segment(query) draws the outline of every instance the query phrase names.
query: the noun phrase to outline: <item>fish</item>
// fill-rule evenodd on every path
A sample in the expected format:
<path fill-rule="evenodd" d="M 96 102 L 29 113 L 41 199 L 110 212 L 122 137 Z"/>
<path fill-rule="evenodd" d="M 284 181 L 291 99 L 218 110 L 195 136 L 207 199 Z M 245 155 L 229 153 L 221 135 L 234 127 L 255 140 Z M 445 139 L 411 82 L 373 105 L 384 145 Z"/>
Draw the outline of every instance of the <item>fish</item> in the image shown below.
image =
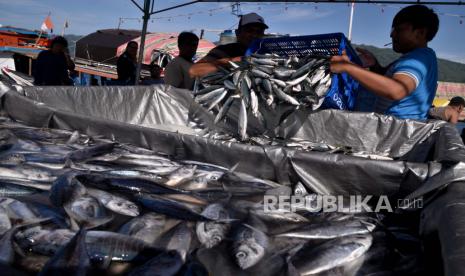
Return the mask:
<path fill-rule="evenodd" d="M 185 222 L 181 222 L 176 226 L 169 231 L 170 237 L 165 249 L 170 251 L 175 250 L 180 256 L 183 263 L 186 262 L 186 258 L 191 244 L 193 234 L 190 226 Z"/>
<path fill-rule="evenodd" d="M 250 209 L 250 213 L 251 212 L 256 215 L 260 218 L 265 221 L 278 222 L 291 222 L 300 223 L 309 222 L 309 220 L 303 216 L 302 216 L 298 214 L 285 209 L 267 210 L 262 206 L 260 206 L 257 208 Z"/>
<path fill-rule="evenodd" d="M 0 244 L 0 263 L 5 264 L 12 265 L 14 261 L 16 253 L 15 252 L 14 237 L 18 231 L 24 228 L 34 226 L 49 220 L 48 218 L 43 219 L 33 219 L 28 221 L 21 224 L 16 225 L 1 235 Z"/>
<path fill-rule="evenodd" d="M 22 222 L 26 222 L 37 218 L 36 214 L 31 210 L 27 204 L 18 200 L 10 198 L 0 198 L 0 206 L 5 210 L 8 217 L 11 220 Z"/>
<path fill-rule="evenodd" d="M 243 98 L 241 98 L 240 104 L 239 121 L 238 130 L 239 136 L 241 140 L 245 140 L 247 137 L 247 117 L 246 104 Z"/>
<path fill-rule="evenodd" d="M 222 87 L 207 93 L 200 96 L 196 97 L 197 102 L 202 103 L 208 102 L 217 97 L 226 91 L 226 89 Z"/>
<path fill-rule="evenodd" d="M 86 194 L 86 187 L 75 177 L 79 174 L 72 171 L 68 171 L 58 177 L 53 183 L 50 189 L 49 199 L 52 204 L 57 207 L 62 207 L 66 203 L 73 199 L 73 198 L 77 198 L 82 196 Z"/>
<path fill-rule="evenodd" d="M 142 255 L 150 256 L 151 254 L 156 255 L 162 252 L 162 251 L 137 238 L 133 238 L 129 236 L 108 231 L 87 231 L 85 242 L 90 259 L 100 262 L 107 263 L 111 260 L 114 261 L 131 261 Z"/>
<path fill-rule="evenodd" d="M 333 221 L 324 223 L 320 223 L 315 225 L 309 224 L 287 232 L 275 236 L 278 237 L 285 237 L 305 239 L 330 239 L 343 237 L 352 235 L 361 234 L 367 234 L 373 231 L 375 225 L 371 223 L 362 221 L 354 220 L 344 220 L 342 221 Z"/>
<path fill-rule="evenodd" d="M 68 159 L 74 162 L 77 162 L 84 161 L 95 156 L 102 155 L 111 152 L 114 148 L 115 144 L 113 143 L 106 143 L 102 144 L 88 147 L 70 152 L 66 157 Z"/>
<path fill-rule="evenodd" d="M 237 264 L 240 268 L 244 270 L 249 268 L 253 266 L 259 262 L 264 256 L 269 243 L 268 238 L 265 233 L 260 230 L 248 225 L 244 224 L 236 231 L 234 235 L 233 246 L 233 252 L 235 260 Z"/>
<path fill-rule="evenodd" d="M 88 227 L 91 228 L 107 223 L 113 219 L 113 215 L 108 213 L 104 207 L 100 204 L 98 200 L 92 197 L 85 195 L 80 197 L 75 198 L 68 202 L 63 206 L 66 212 L 71 218 L 75 220 L 79 223 Z"/>
<path fill-rule="evenodd" d="M 208 106 L 207 111 L 209 111 L 213 109 L 215 107 L 225 98 L 228 93 L 226 90 L 225 91 L 212 101 L 210 105 Z"/>
<path fill-rule="evenodd" d="M 273 87 L 273 91 L 277 97 L 283 101 L 287 102 L 294 105 L 300 105 L 300 103 L 294 98 L 290 96 L 285 93 L 278 87 L 274 84 L 271 86 Z"/>
<path fill-rule="evenodd" d="M 153 213 L 147 213 L 141 216 L 134 218 L 122 226 L 118 233 L 129 235 L 135 238 L 141 239 L 149 244 L 154 244 L 155 241 L 167 230 L 168 220 L 164 215 Z"/>
<path fill-rule="evenodd" d="M 310 84 L 313 85 L 317 84 L 320 80 L 324 79 L 325 75 L 325 69 L 322 67 L 321 67 L 314 73 L 313 74 L 310 79 Z"/>
<path fill-rule="evenodd" d="M 137 200 L 146 208 L 154 212 L 165 215 L 172 218 L 177 219 L 189 221 L 206 221 L 211 220 L 200 214 L 195 212 L 177 201 L 156 195 L 140 194 L 142 195 L 136 195 Z"/>
<path fill-rule="evenodd" d="M 17 184 L 13 182 L 5 181 L 0 181 L 0 197 L 8 197 L 23 196 L 36 194 L 44 192 L 45 190 L 40 189 L 33 187 Z"/>
<path fill-rule="evenodd" d="M 187 192 L 173 187 L 169 187 L 164 185 L 164 180 L 159 181 L 155 179 L 146 179 L 130 177 L 105 177 L 101 175 L 95 174 L 82 174 L 77 176 L 76 175 L 76 179 L 84 184 L 98 189 L 105 190 L 110 190 L 118 192 L 128 192 L 134 194 L 142 193 L 151 194 L 168 194 L 185 193 Z"/>
<path fill-rule="evenodd" d="M 209 218 L 214 221 L 208 222 L 197 222 L 196 228 L 196 232 L 198 240 L 207 248 L 211 248 L 217 245 L 224 240 L 229 231 L 231 227 L 227 221 L 230 220 L 229 214 L 222 204 L 216 203 L 208 205 L 203 211 L 202 215 Z"/>
<path fill-rule="evenodd" d="M 180 272 L 183 265 L 183 261 L 179 253 L 174 250 L 164 252 L 153 258 L 148 261 L 142 265 L 132 270 L 127 276 L 173 276 L 178 275 L 178 272 Z"/>
<path fill-rule="evenodd" d="M 86 245 L 86 231 L 84 228 L 79 230 L 73 238 L 65 245 L 56 252 L 54 256 L 49 259 L 42 269 L 38 275 L 40 276 L 51 275 L 68 275 L 83 276 L 87 275 L 87 272 L 90 267 L 90 260 L 87 252 Z"/>
<path fill-rule="evenodd" d="M 176 170 L 168 176 L 168 181 L 164 183 L 166 184 L 164 185 L 171 186 L 176 186 L 183 182 L 184 182 L 193 178 L 197 167 L 195 165 L 191 166 L 192 165 L 185 165 L 187 166 L 183 166 Z"/>
<path fill-rule="evenodd" d="M 21 247 L 31 250 L 36 253 L 49 256 L 53 256 L 59 249 L 65 245 L 75 236 L 75 232 L 68 229 L 59 229 L 51 230 L 37 229 L 39 230 L 20 232 L 15 236 Z"/>
<path fill-rule="evenodd" d="M 116 213 L 124 215 L 133 217 L 138 216 L 140 212 L 138 206 L 134 203 L 126 199 L 104 191 L 96 189 L 87 188 L 87 193 L 99 201 L 103 205 L 110 210 Z"/>
<path fill-rule="evenodd" d="M 8 215 L 5 207 L 1 206 L 0 207 L 0 235 L 2 235 L 10 229 L 11 229 L 12 225 L 11 221 Z"/>
<path fill-rule="evenodd" d="M 345 264 L 350 262 L 362 256 L 370 247 L 372 243 L 372 235 L 356 235 L 354 236 L 344 237 L 342 238 L 330 240 L 316 247 L 312 246 L 306 246 L 300 250 L 295 255 L 291 257 L 290 261 L 300 274 L 301 275 L 310 275 L 320 273 Z"/>

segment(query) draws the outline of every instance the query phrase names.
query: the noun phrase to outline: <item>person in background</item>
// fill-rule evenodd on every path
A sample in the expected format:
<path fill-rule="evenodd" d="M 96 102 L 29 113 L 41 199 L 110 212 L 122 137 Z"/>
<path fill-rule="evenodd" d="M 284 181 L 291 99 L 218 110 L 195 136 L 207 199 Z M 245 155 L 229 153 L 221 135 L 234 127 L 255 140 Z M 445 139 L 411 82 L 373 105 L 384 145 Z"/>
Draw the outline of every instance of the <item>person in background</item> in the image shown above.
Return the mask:
<path fill-rule="evenodd" d="M 179 53 L 178 57 L 174 58 L 166 67 L 165 74 L 165 83 L 175 87 L 180 88 L 192 90 L 194 84 L 194 80 L 189 74 L 189 69 L 193 64 L 193 60 L 192 60 L 196 53 L 198 46 L 199 42 L 199 38 L 194 33 L 186 32 L 182 32 L 178 37 L 178 43 Z"/>
<path fill-rule="evenodd" d="M 374 112 L 390 115 L 403 119 L 410 119 L 425 120 L 436 93 L 438 74 L 436 53 L 427 44 L 435 37 L 439 27 L 439 20 L 437 14 L 431 9 L 423 5 L 414 5 L 403 8 L 393 19 L 391 35 L 394 52 L 404 54 L 386 68 L 382 67 L 371 53 L 365 50 L 360 50 L 362 62 L 368 70 L 350 62 L 346 54 L 331 57 L 330 69 L 334 73 L 347 73 L 360 83 L 362 87 L 370 91 L 377 96 L 374 106 Z"/>
<path fill-rule="evenodd" d="M 229 66 L 229 61 L 240 61 L 253 41 L 263 37 L 265 31 L 268 27 L 262 17 L 255 13 L 251 13 L 242 15 L 236 30 L 237 42 L 224 45 L 220 45 L 211 50 L 202 60 L 192 66 L 189 72 L 192 77 L 201 77 L 210 73 L 216 72 L 220 66 Z"/>
<path fill-rule="evenodd" d="M 45 50 L 40 53 L 36 61 L 34 75 L 34 85 L 51 85 L 55 86 L 60 85 L 73 85 L 73 81 L 70 77 L 68 70 L 74 70 L 75 66 L 69 55 L 67 40 L 61 36 L 56 36 L 51 43 L 50 50 Z"/>
<path fill-rule="evenodd" d="M 443 107 L 436 107 L 432 108 L 429 110 L 429 114 L 430 118 L 447 121 L 453 124 L 457 123 L 461 113 L 463 110 L 465 106 L 465 99 L 457 96 L 452 98 L 447 106 Z"/>
<path fill-rule="evenodd" d="M 138 47 L 138 43 L 134 41 L 130 41 L 127 45 L 125 52 L 118 58 L 117 63 L 117 67 L 118 81 L 122 84 L 135 85 L 136 77 L 137 57 Z"/>
<path fill-rule="evenodd" d="M 150 78 L 148 79 L 143 80 L 142 84 L 145 85 L 151 85 L 160 84 L 164 84 L 164 80 L 161 77 L 162 68 L 157 64 L 153 62 L 150 65 Z"/>

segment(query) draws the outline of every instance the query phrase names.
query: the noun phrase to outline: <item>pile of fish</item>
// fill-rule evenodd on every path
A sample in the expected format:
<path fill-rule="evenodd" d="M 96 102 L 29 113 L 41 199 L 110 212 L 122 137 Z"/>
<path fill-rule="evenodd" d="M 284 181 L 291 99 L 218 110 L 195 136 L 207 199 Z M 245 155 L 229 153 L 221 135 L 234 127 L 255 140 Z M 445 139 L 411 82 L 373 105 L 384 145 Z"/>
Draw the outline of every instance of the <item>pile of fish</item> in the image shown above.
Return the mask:
<path fill-rule="evenodd" d="M 0 117 L 0 264 L 4 275 L 140 275 L 365 275 L 373 273 L 380 275 L 411 275 L 421 272 L 419 241 L 409 228 L 383 226 L 385 217 L 368 213 L 332 213 L 316 212 L 305 205 L 295 205 L 296 212 L 265 208 L 264 196 L 282 196 L 299 195 L 311 200 L 316 196 L 299 182 L 293 188 L 211 164 L 185 160 L 175 160 L 164 154 L 97 137 L 92 137 L 69 131 L 28 127 Z"/>
<path fill-rule="evenodd" d="M 230 69 L 223 68 L 218 72 L 210 74 L 197 81 L 194 90 L 195 100 L 206 107 L 208 111 L 216 109 L 216 123 L 222 120 L 227 114 L 234 101 L 239 101 L 240 105 L 238 124 L 238 133 L 241 140 L 247 138 L 247 112 L 260 119 L 260 106 L 262 105 L 273 110 L 277 105 L 284 104 L 309 107 L 315 110 L 321 106 L 331 86 L 332 76 L 329 70 L 329 59 L 310 56 L 300 59 L 294 56 L 285 58 L 274 54 L 254 54 L 240 63 L 230 62 Z"/>

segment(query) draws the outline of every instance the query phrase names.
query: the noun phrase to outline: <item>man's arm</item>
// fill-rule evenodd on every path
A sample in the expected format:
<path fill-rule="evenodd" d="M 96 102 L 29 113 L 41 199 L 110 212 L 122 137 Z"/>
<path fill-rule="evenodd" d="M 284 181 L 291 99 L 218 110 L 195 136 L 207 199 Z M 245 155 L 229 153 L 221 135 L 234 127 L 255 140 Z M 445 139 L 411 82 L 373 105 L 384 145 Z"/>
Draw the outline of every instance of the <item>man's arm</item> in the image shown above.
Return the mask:
<path fill-rule="evenodd" d="M 416 83 L 413 78 L 405 74 L 396 74 L 391 78 L 372 72 L 350 62 L 347 57 L 348 56 L 335 56 L 331 58 L 331 64 L 330 68 L 333 73 L 340 73 L 345 72 L 351 76 L 364 87 L 379 96 L 392 100 L 400 100 L 409 95 L 416 87 Z"/>
<path fill-rule="evenodd" d="M 241 60 L 241 57 L 236 57 L 232 58 L 224 58 L 215 60 L 203 59 L 198 62 L 190 67 L 189 71 L 189 75 L 193 78 L 200 77 L 202 77 L 208 74 L 218 71 L 220 66 L 223 67 L 229 67 L 229 61 L 237 62 Z"/>

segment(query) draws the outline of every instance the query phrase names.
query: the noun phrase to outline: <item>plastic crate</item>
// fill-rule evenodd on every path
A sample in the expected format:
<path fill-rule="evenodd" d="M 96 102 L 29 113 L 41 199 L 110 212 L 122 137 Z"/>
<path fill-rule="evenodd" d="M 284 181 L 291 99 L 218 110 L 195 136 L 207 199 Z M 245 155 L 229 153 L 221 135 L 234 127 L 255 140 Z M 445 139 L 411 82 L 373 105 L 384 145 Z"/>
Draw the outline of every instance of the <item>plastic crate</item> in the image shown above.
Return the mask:
<path fill-rule="evenodd" d="M 332 33 L 326 34 L 303 36 L 271 38 L 266 38 L 254 41 L 245 54 L 248 56 L 254 53 L 262 54 L 269 53 L 273 53 L 282 56 L 297 56 L 299 57 L 311 55 L 316 56 L 327 56 L 340 55 L 344 49 L 350 60 L 355 63 L 361 65 L 361 62 L 358 56 L 343 33 Z M 359 83 L 346 74 L 334 74 L 332 80 L 332 84 L 323 104 L 320 109 L 331 108 L 346 110 L 353 110 L 355 105 Z"/>

